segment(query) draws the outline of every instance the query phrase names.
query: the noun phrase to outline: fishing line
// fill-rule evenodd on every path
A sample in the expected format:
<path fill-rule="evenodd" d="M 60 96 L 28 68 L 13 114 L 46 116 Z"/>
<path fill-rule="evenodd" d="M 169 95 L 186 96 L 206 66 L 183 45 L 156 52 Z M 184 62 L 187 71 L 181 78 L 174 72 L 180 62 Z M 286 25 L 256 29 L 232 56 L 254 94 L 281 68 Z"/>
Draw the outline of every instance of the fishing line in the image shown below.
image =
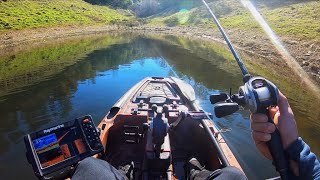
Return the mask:
<path fill-rule="evenodd" d="M 172 77 L 175 77 L 179 79 L 180 79 L 180 78 L 176 72 L 173 68 L 175 66 L 171 66 L 166 60 L 163 56 L 160 56 L 160 58 L 164 61 L 166 65 L 173 74 L 174 76 Z"/>
<path fill-rule="evenodd" d="M 203 119 L 201 119 L 200 122 L 204 129 L 207 133 L 213 144 L 217 151 L 217 153 L 221 162 L 224 168 L 225 167 L 231 166 L 228 160 L 220 146 L 218 141 L 215 136 L 215 134 L 213 134 L 210 128 L 210 125 Z M 192 105 L 196 111 L 203 111 L 206 118 L 207 119 L 213 122 L 214 122 L 213 120 L 206 111 L 203 110 L 196 101 L 193 101 Z M 180 78 L 176 72 L 174 71 L 173 66 L 170 66 L 168 62 L 161 56 L 161 59 L 164 60 L 167 65 L 173 74 L 174 74 L 175 78 L 182 79 L 184 78 Z M 215 127 L 217 130 L 216 134 L 217 133 L 224 138 L 222 139 L 226 139 L 222 132 L 223 132 L 223 129 L 221 129 L 214 123 L 210 124 Z"/>

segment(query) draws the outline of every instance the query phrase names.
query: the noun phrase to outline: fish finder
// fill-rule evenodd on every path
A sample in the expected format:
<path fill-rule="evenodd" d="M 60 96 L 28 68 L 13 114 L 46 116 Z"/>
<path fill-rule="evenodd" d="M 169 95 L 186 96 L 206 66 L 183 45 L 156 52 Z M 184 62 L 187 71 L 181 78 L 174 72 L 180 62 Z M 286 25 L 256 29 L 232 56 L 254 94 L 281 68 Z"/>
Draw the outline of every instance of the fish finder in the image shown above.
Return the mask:
<path fill-rule="evenodd" d="M 39 131 L 29 134 L 24 137 L 27 153 L 26 153 L 28 161 L 32 166 L 36 176 L 41 179 L 48 175 L 56 172 L 62 169 L 75 165 L 84 158 L 89 157 L 104 151 L 104 148 L 102 144 L 97 130 L 90 115 L 82 117 Z"/>

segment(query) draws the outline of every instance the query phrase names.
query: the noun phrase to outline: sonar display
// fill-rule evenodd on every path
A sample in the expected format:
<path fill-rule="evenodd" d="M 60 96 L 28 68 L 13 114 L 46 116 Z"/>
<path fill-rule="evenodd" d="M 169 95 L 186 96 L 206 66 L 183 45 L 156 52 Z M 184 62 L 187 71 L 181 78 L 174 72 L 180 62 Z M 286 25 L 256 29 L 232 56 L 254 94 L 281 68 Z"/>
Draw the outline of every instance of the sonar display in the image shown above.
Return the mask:
<path fill-rule="evenodd" d="M 34 148 L 37 154 L 40 163 L 42 168 L 48 167 L 63 161 L 67 159 L 77 155 L 86 152 L 86 148 L 81 136 L 76 129 L 72 128 L 68 129 L 65 129 L 61 131 L 57 131 L 54 133 L 32 140 Z"/>

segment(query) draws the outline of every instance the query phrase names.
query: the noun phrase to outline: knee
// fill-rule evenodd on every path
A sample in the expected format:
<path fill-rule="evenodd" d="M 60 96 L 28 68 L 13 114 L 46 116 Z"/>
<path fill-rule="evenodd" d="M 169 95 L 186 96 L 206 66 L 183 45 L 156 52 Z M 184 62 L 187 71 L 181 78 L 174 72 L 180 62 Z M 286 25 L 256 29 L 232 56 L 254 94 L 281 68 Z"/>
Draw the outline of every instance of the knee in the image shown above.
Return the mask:
<path fill-rule="evenodd" d="M 227 179 L 242 180 L 247 180 L 247 178 L 245 174 L 239 169 L 235 167 L 229 166 L 230 167 L 226 167 L 222 169 L 223 172 L 229 175 L 227 176 L 231 178 L 229 178 Z"/>
<path fill-rule="evenodd" d="M 127 178 L 123 175 L 116 169 L 110 164 L 108 162 L 98 159 L 90 157 L 81 161 L 76 168 L 74 173 L 72 177 L 72 180 L 86 180 L 90 179 L 99 180 L 107 180 L 105 179 L 112 180 L 124 180 Z"/>
<path fill-rule="evenodd" d="M 86 158 L 81 161 L 80 162 L 77 167 L 80 168 L 84 168 L 91 167 L 95 166 L 93 165 L 97 163 L 95 162 L 99 160 L 98 159 L 91 157 L 87 157 L 89 158 Z"/>

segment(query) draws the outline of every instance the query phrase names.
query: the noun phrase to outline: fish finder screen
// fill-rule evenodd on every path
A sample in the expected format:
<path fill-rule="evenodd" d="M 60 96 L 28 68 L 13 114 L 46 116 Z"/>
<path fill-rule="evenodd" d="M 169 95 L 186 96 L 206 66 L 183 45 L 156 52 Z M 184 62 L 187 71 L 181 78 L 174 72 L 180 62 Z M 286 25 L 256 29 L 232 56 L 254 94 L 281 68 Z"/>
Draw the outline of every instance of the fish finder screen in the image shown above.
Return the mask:
<path fill-rule="evenodd" d="M 79 154 L 85 153 L 87 150 L 80 133 L 75 129 L 78 129 L 74 127 L 52 133 L 32 140 L 33 144 L 42 168 L 45 168 L 51 166 L 68 159 L 75 156 Z"/>

